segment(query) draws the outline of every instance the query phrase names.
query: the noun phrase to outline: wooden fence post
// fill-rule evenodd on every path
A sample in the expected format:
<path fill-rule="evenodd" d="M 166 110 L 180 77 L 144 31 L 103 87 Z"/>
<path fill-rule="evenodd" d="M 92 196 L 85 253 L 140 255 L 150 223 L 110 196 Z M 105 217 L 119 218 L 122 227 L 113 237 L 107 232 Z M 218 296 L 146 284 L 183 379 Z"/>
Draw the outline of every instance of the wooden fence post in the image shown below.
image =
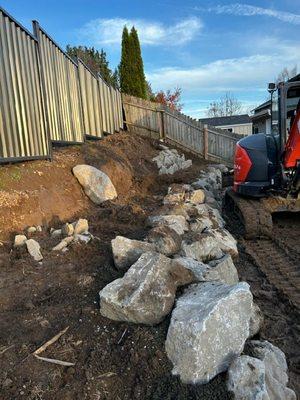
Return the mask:
<path fill-rule="evenodd" d="M 203 151 L 204 159 L 207 160 L 208 160 L 208 127 L 205 123 L 203 131 Z"/>
<path fill-rule="evenodd" d="M 158 112 L 159 126 L 159 136 L 160 140 L 164 140 L 165 139 L 165 135 L 164 118 L 164 112 L 165 111 L 161 110 L 156 111 Z"/>

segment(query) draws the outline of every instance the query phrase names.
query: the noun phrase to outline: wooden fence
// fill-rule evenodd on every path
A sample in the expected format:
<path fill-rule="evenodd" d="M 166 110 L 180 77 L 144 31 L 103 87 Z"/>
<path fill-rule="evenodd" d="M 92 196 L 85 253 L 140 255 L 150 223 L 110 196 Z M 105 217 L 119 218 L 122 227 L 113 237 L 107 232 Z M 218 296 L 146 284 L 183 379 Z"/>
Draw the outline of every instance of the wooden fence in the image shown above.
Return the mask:
<path fill-rule="evenodd" d="M 236 143 L 244 136 L 239 135 L 210 126 L 203 124 L 197 120 L 162 105 L 123 94 L 122 97 L 125 116 L 125 123 L 130 132 L 138 133 L 152 138 L 165 140 L 193 153 L 200 155 L 206 159 L 224 163 L 232 167 Z"/>

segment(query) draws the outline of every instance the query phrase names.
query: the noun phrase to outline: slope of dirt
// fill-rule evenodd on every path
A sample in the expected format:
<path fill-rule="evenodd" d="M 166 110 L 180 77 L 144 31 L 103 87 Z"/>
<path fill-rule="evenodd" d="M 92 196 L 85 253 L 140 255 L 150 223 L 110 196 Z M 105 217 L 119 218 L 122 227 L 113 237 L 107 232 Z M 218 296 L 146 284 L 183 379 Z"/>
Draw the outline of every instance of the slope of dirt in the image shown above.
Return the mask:
<path fill-rule="evenodd" d="M 102 317 L 99 312 L 98 291 L 119 275 L 113 264 L 110 241 L 118 234 L 134 238 L 143 238 L 146 233 L 145 223 L 147 216 L 160 207 L 162 198 L 171 182 L 187 182 L 197 177 L 206 164 L 194 158 L 192 168 L 169 177 L 159 177 L 151 159 L 157 152 L 157 143 L 124 134 L 109 137 L 100 142 L 91 142 L 79 147 L 62 148 L 55 151 L 53 162 L 39 161 L 1 168 L 1 199 L 0 224 L 4 241 L 0 251 L 0 375 L 1 399 L 73 399 L 113 400 L 152 399 L 195 399 L 226 400 L 231 397 L 226 393 L 224 375 L 220 375 L 207 385 L 201 386 L 182 385 L 171 373 L 172 367 L 165 354 L 164 345 L 169 320 L 155 327 L 146 327 L 114 322 Z M 104 169 L 117 187 L 119 198 L 96 207 L 87 200 L 75 178 L 71 175 L 71 168 L 78 163 L 87 163 Z M 73 243 L 67 253 L 53 253 L 50 248 L 58 241 L 49 237 L 49 227 L 61 227 L 64 221 L 72 221 L 82 216 L 89 220 L 90 230 L 98 239 L 86 245 Z M 29 225 L 43 223 L 43 231 L 32 236 L 40 242 L 44 258 L 42 264 L 35 263 L 24 249 L 12 249 L 13 233 Z M 34 358 L 32 352 L 67 326 L 69 330 L 54 344 L 45 351 L 42 356 L 76 363 L 73 367 L 58 366 Z"/>

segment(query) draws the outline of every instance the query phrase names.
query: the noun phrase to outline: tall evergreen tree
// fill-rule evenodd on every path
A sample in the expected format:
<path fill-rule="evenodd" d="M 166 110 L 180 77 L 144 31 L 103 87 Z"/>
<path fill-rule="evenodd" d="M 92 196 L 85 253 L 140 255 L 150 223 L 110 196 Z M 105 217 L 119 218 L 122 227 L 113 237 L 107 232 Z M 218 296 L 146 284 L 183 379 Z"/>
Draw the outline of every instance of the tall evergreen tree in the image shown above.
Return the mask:
<path fill-rule="evenodd" d="M 147 95 L 147 85 L 145 77 L 142 57 L 140 44 L 137 31 L 133 25 L 132 30 L 131 28 L 130 39 L 132 48 L 132 52 L 133 60 L 132 59 L 134 73 L 133 80 L 134 89 L 137 97 L 141 98 L 146 99 Z"/>
<path fill-rule="evenodd" d="M 123 30 L 122 41 L 121 61 L 119 66 L 120 84 L 121 91 L 130 95 L 146 99 L 147 97 L 147 83 L 145 77 L 140 45 L 138 35 L 136 30 L 133 26 L 129 35 L 126 25 Z"/>
<path fill-rule="evenodd" d="M 132 94 L 131 76 L 132 72 L 131 63 L 131 52 L 130 39 L 128 30 L 126 26 L 124 26 L 122 36 L 121 59 L 119 67 L 120 83 L 120 87 L 122 92 L 129 94 Z"/>

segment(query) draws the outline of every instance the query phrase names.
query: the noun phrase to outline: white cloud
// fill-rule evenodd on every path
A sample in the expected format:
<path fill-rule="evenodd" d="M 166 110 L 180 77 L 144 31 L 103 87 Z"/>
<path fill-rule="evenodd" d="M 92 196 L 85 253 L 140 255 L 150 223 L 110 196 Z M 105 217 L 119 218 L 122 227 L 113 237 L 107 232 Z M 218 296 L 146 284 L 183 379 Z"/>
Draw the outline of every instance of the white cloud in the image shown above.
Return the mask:
<path fill-rule="evenodd" d="M 237 58 L 220 59 L 198 67 L 190 68 L 171 67 L 158 69 L 147 74 L 147 79 L 149 79 L 154 89 L 164 88 L 181 87 L 183 92 L 203 94 L 228 91 L 244 91 L 249 92 L 258 91 L 264 88 L 269 81 L 273 80 L 284 67 L 296 65 L 299 60 L 298 55 L 300 51 L 300 44 L 295 42 L 280 42 L 274 38 L 264 38 L 257 46 L 257 54 L 249 56 Z M 254 42 L 256 38 L 251 38 Z"/>
<path fill-rule="evenodd" d="M 209 8 L 208 11 L 215 12 L 218 14 L 227 14 L 241 16 L 258 16 L 256 15 L 272 17 L 291 24 L 300 25 L 300 15 L 268 8 L 264 8 L 250 5 L 246 4 L 236 3 L 226 5 L 217 5 L 219 6 Z"/>
<path fill-rule="evenodd" d="M 142 45 L 166 45 L 170 46 L 175 45 L 181 45 L 191 41 L 197 36 L 202 29 L 203 25 L 200 19 L 196 17 L 191 17 L 178 22 L 173 25 L 167 26 L 159 22 L 153 22 L 142 19 L 127 19 L 119 18 L 103 19 L 99 18 L 91 21 L 86 24 L 79 30 L 79 34 L 95 45 L 105 45 L 120 44 L 123 28 L 126 24 L 130 29 L 133 25 L 137 29 Z"/>

